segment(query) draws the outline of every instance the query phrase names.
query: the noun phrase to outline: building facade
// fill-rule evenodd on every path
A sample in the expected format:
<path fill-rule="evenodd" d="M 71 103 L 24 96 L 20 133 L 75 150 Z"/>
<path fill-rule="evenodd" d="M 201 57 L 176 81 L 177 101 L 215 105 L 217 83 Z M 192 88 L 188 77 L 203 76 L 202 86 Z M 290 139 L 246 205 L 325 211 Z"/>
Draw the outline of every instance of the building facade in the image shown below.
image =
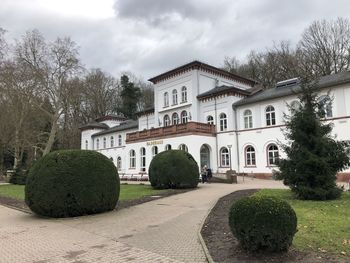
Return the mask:
<path fill-rule="evenodd" d="M 290 109 L 299 105 L 298 94 L 300 90 L 297 79 L 280 82 L 273 88 L 266 90 L 260 89 L 255 81 L 230 73 L 198 61 L 194 61 L 159 75 L 149 80 L 154 83 L 154 108 L 138 113 L 138 121 L 128 120 L 118 116 L 105 116 L 81 127 L 81 148 L 98 151 L 110 158 L 118 168 L 120 174 L 130 176 L 137 176 L 147 174 L 148 168 L 153 157 L 160 152 L 171 149 L 181 149 L 189 152 L 197 161 L 200 167 L 206 165 L 213 169 L 213 173 L 221 174 L 230 169 L 257 177 L 271 177 L 273 171 L 276 167 L 276 160 L 285 154 L 281 151 L 279 144 L 285 142 L 283 132 L 285 128 L 284 121 L 284 113 L 289 114 Z M 320 100 L 330 97 L 332 102 L 324 105 L 326 116 L 324 121 L 332 122 L 334 126 L 333 133 L 340 140 L 350 140 L 350 71 L 338 74 L 322 77 L 317 84 Z M 350 180 L 350 170 L 346 170 L 337 176 L 339 180 Z"/>

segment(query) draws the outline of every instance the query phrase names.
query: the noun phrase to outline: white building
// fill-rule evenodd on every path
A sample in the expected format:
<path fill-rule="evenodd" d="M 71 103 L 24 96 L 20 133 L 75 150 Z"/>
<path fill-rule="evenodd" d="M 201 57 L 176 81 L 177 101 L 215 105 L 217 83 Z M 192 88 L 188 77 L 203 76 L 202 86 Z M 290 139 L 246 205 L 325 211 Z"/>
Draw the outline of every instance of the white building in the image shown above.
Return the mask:
<path fill-rule="evenodd" d="M 98 119 L 94 122 L 81 127 L 81 149 L 97 150 L 112 159 L 121 174 L 138 176 L 147 173 L 151 161 L 154 155 L 168 149 L 182 149 L 188 151 L 197 161 L 200 167 L 207 165 L 212 168 L 214 173 L 224 173 L 231 168 L 239 173 L 252 174 L 256 177 L 270 177 L 275 166 L 276 159 L 284 154 L 279 148 L 278 142 L 285 142 L 284 136 L 282 132 L 284 128 L 283 113 L 288 113 L 289 109 L 287 105 L 294 105 L 298 104 L 297 95 L 300 89 L 296 79 L 279 83 L 276 87 L 266 90 L 258 89 L 255 81 L 225 71 L 198 61 L 194 61 L 154 77 L 149 80 L 155 84 L 155 95 L 154 108 L 139 113 L 137 121 L 127 120 L 117 116 L 106 116 Z M 326 105 L 327 113 L 326 121 L 331 121 L 334 125 L 333 133 L 339 139 L 350 139 L 350 72 L 321 77 L 318 84 L 320 96 L 332 96 L 332 105 Z M 338 180 L 350 180 L 350 169 L 338 175 Z"/>

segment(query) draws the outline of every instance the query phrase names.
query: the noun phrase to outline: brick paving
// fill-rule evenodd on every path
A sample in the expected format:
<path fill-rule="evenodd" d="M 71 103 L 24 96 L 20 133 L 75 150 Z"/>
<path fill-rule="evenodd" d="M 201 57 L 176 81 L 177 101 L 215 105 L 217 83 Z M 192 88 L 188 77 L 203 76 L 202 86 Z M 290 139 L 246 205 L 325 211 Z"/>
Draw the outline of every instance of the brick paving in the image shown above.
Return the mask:
<path fill-rule="evenodd" d="M 206 184 L 193 191 L 153 201 L 129 208 L 97 215 L 66 219 L 45 219 L 0 206 L 0 262 L 33 262 L 40 263 L 63 262 L 75 263 L 98 262 L 207 262 L 197 235 L 201 223 L 210 209 L 216 201 L 220 197 L 237 190 L 255 188 L 283 188 L 282 183 L 274 181 L 246 179 L 245 183 L 241 182 L 237 185 L 217 184 Z"/>

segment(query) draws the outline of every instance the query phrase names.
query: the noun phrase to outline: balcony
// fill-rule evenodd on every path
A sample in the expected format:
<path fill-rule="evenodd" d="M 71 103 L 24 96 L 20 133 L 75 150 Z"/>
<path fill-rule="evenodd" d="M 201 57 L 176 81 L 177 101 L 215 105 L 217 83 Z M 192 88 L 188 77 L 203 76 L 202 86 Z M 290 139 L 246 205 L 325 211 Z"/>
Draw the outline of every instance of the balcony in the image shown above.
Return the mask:
<path fill-rule="evenodd" d="M 194 122 L 188 122 L 188 123 L 169 126 L 140 131 L 136 132 L 128 133 L 126 136 L 126 143 L 132 143 L 141 141 L 145 141 L 153 139 L 159 139 L 177 136 L 194 135 L 215 136 L 216 131 L 215 130 L 215 125 L 208 124 L 204 123 Z"/>

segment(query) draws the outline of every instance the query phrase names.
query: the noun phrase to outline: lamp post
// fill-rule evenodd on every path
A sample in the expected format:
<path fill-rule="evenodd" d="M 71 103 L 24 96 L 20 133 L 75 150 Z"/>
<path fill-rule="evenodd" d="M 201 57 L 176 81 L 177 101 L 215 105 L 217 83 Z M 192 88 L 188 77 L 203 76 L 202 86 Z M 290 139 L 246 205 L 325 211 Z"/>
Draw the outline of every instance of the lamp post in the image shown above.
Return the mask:
<path fill-rule="evenodd" d="M 232 145 L 227 145 L 227 146 L 229 149 L 229 155 L 230 169 L 232 172 L 232 166 L 231 155 L 231 151 Z"/>

